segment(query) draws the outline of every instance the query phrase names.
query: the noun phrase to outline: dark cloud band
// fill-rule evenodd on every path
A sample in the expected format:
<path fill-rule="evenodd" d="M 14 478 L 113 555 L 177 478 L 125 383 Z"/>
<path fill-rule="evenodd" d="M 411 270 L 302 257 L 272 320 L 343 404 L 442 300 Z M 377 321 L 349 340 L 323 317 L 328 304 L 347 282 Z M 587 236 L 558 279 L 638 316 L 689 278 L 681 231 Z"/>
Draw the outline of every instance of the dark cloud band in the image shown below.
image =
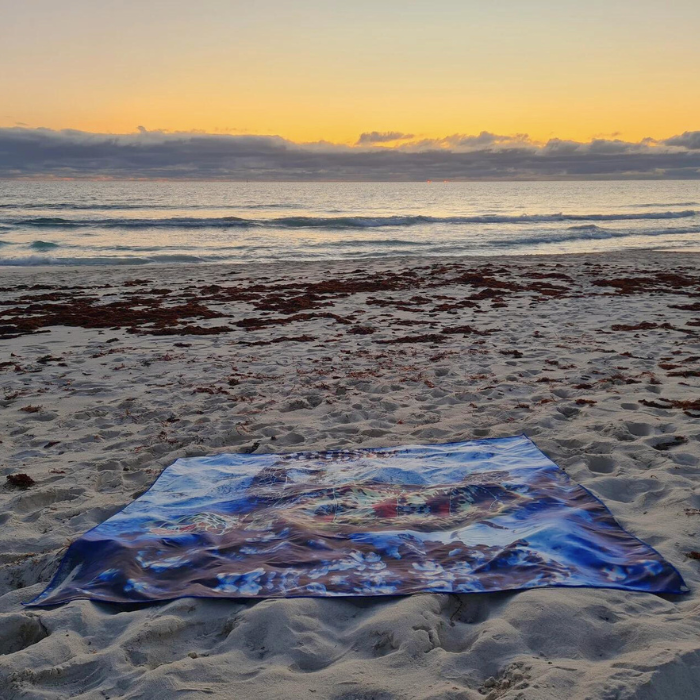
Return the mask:
<path fill-rule="evenodd" d="M 411 135 L 394 132 L 363 134 L 360 145 L 348 146 L 325 143 L 297 144 L 277 136 L 237 136 L 191 133 L 150 132 L 142 128 L 135 134 L 118 135 L 42 129 L 0 128 L 0 178 L 43 177 L 71 177 L 287 180 L 381 180 L 413 181 L 429 179 L 468 180 L 472 179 L 663 178 L 700 179 L 700 131 L 688 132 L 660 142 L 649 139 L 637 143 L 600 139 L 586 143 L 553 139 L 544 144 L 531 141 L 526 135 L 504 136 L 483 132 L 476 136 L 456 135 L 438 139 L 415 140 Z M 375 145 L 395 141 L 401 145 L 390 148 Z"/>

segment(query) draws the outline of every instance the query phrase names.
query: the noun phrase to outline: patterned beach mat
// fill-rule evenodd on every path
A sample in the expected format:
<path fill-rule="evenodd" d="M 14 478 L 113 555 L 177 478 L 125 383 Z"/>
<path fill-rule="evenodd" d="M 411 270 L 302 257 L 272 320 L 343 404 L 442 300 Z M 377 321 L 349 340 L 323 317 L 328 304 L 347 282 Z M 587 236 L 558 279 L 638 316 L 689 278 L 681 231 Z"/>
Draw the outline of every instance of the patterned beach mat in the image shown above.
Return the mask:
<path fill-rule="evenodd" d="M 621 528 L 601 501 L 572 481 L 525 436 L 434 445 L 263 455 L 225 454 L 179 460 L 166 469 L 146 493 L 71 545 L 50 585 L 29 605 L 44 606 L 80 599 L 126 603 L 168 600 L 183 597 L 311 597 L 399 595 L 418 593 L 476 593 L 544 587 L 595 587 L 673 594 L 688 592 L 680 573 L 656 551 Z"/>

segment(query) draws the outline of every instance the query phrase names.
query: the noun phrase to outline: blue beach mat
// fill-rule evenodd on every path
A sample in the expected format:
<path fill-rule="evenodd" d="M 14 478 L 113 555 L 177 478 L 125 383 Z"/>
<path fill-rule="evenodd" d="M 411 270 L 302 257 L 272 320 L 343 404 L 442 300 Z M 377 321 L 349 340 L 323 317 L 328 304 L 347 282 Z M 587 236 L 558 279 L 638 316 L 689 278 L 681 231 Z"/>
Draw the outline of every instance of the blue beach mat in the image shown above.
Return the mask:
<path fill-rule="evenodd" d="M 488 592 L 543 587 L 597 587 L 671 594 L 689 591 L 678 572 L 654 550 L 621 528 L 604 505 L 586 490 L 573 482 L 525 436 L 435 445 L 286 454 L 246 455 L 228 454 L 179 460 L 166 469 L 145 494 L 71 545 L 50 585 L 30 605 L 51 605 L 77 599 L 130 603 L 192 597 L 315 597 Z"/>

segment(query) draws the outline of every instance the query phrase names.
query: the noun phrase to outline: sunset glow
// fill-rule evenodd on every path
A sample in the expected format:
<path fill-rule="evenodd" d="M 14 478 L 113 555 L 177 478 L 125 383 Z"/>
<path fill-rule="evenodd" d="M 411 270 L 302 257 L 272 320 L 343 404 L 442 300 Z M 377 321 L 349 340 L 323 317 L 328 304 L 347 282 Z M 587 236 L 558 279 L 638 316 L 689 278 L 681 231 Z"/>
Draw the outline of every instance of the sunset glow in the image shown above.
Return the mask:
<path fill-rule="evenodd" d="M 296 142 L 328 141 L 350 144 L 367 131 L 411 133 L 419 138 L 440 138 L 452 134 L 477 134 L 484 130 L 500 134 L 526 134 L 539 142 L 555 137 L 585 141 L 599 137 L 637 141 L 650 135 L 660 140 L 696 128 L 700 109 L 699 46 L 700 4 L 693 0 L 669 4 L 655 0 L 573 3 L 550 0 L 475 2 L 451 0 L 406 3 L 394 0 L 342 2 L 317 0 L 248 2 L 212 0 L 155 3 L 34 0 L 26 3 L 4 2 L 0 39 L 0 56 L 11 69 L 0 73 L 0 127 L 26 126 L 108 133 L 132 133 L 140 124 L 151 130 L 278 135 Z"/>

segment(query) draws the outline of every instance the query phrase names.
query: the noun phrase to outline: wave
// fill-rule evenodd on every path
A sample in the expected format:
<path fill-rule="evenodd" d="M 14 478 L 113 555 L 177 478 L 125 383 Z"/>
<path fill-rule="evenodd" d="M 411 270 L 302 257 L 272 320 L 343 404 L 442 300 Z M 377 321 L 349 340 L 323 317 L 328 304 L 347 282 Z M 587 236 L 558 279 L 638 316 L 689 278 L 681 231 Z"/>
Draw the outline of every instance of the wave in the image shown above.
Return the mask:
<path fill-rule="evenodd" d="M 677 219 L 694 217 L 700 213 L 696 210 L 683 210 L 637 213 L 545 214 L 455 216 L 449 217 L 435 217 L 418 215 L 373 217 L 361 216 L 317 217 L 302 216 L 258 219 L 235 217 L 184 217 L 140 219 L 136 218 L 69 219 L 57 217 L 46 217 L 18 219 L 6 223 L 31 227 L 54 227 L 61 228 L 92 227 L 129 229 L 162 228 L 275 228 L 292 229 L 314 228 L 333 229 L 364 229 L 439 224 L 461 225 L 478 224 L 517 224 L 571 222 L 592 222 Z"/>
<path fill-rule="evenodd" d="M 199 256 L 183 254 L 172 254 L 168 255 L 154 255 L 149 258 L 151 262 L 166 263 L 175 263 L 188 262 L 199 263 L 221 259 L 221 256 Z"/>
<path fill-rule="evenodd" d="M 307 244 L 297 248 L 254 245 L 220 246 L 215 249 L 198 249 L 199 255 L 176 252 L 169 253 L 167 245 L 160 248 L 120 247 L 104 248 L 104 254 L 95 254 L 95 249 L 87 250 L 83 256 L 64 255 L 39 255 L 0 257 L 0 266 L 24 266 L 57 265 L 65 266 L 170 264 L 181 263 L 240 263 L 265 260 L 285 260 L 340 259 L 347 257 L 382 257 L 396 255 L 453 255 L 482 254 L 488 250 L 523 253 L 530 249 L 547 252 L 549 246 L 558 246 L 580 241 L 664 238 L 663 245 L 677 245 L 673 237 L 700 233 L 700 226 L 662 230 L 615 230 L 587 226 L 555 231 L 539 231 L 523 236 L 501 235 L 497 238 L 481 236 L 467 240 L 423 241 L 383 238 L 369 240 L 352 238 Z M 119 251 L 134 251 L 131 255 L 108 254 Z M 60 249 L 80 247 L 67 245 Z"/>
<path fill-rule="evenodd" d="M 28 256 L 19 256 L 7 258 L 0 258 L 0 266 L 63 266 L 134 265 L 180 263 L 193 263 L 222 262 L 228 259 L 222 256 L 213 255 L 209 256 L 175 255 L 156 255 L 147 257 L 129 256 L 111 256 L 89 257 L 85 256 L 75 257 L 59 257 L 39 255 L 32 255 Z"/>
<path fill-rule="evenodd" d="M 531 245 L 554 244 L 577 241 L 592 240 L 618 239 L 638 237 L 654 237 L 695 234 L 700 233 L 700 227 L 693 227 L 665 230 L 627 230 L 619 231 L 595 227 L 593 229 L 580 227 L 572 227 L 564 231 L 558 231 L 547 232 L 546 235 L 538 234 L 530 236 L 516 237 L 509 237 L 496 241 L 489 241 L 489 245 L 503 246 L 511 247 L 515 245 Z"/>
<path fill-rule="evenodd" d="M 257 210 L 280 209 L 298 210 L 307 208 L 307 206 L 299 203 L 244 203 L 232 204 L 218 203 L 196 204 L 192 203 L 160 204 L 153 202 L 80 203 L 69 202 L 17 202 L 0 204 L 0 210 L 53 211 L 128 211 L 151 210 L 155 211 L 202 210 Z M 700 201 L 685 201 L 683 202 L 660 202 L 629 204 L 628 208 L 637 209 L 680 207 L 691 207 L 700 206 Z M 339 213 L 343 210 L 335 210 L 331 209 L 327 211 Z"/>
<path fill-rule="evenodd" d="M 245 204 L 228 205 L 224 204 L 167 204 L 145 203 L 140 204 L 134 203 L 99 204 L 57 203 L 32 203 L 8 203 L 0 204 L 0 210 L 6 209 L 54 211 L 113 211 L 146 210 L 162 211 L 173 210 L 224 210 L 229 209 L 234 210 L 297 209 L 306 209 L 303 205 L 291 203 Z"/>
<path fill-rule="evenodd" d="M 383 247 L 398 247 L 425 248 L 436 249 L 441 245 L 433 241 L 407 240 L 395 239 L 391 238 L 381 239 L 371 238 L 373 239 L 346 239 L 334 241 L 325 241 L 306 244 L 303 248 L 310 249 L 317 249 L 329 248 L 333 249 L 352 248 Z M 454 243 L 450 242 L 446 242 L 443 246 L 454 247 Z"/>
<path fill-rule="evenodd" d="M 40 240 L 36 240 L 31 243 L 29 247 L 36 250 L 40 250 L 40 251 L 53 249 L 59 247 L 59 244 L 53 242 Z"/>
<path fill-rule="evenodd" d="M 97 257 L 58 257 L 33 255 L 31 256 L 20 256 L 8 258 L 0 258 L 0 266 L 45 266 L 50 265 L 73 266 L 96 265 L 120 265 L 147 264 L 151 262 L 149 259 L 134 257 L 119 257 L 115 256 Z"/>
<path fill-rule="evenodd" d="M 73 221 L 56 217 L 40 217 L 38 218 L 32 218 L 23 220 L 21 219 L 16 219 L 13 223 L 21 225 L 38 227 L 45 226 L 54 226 L 59 227 L 66 226 L 79 225 L 82 223 L 78 221 Z"/>

